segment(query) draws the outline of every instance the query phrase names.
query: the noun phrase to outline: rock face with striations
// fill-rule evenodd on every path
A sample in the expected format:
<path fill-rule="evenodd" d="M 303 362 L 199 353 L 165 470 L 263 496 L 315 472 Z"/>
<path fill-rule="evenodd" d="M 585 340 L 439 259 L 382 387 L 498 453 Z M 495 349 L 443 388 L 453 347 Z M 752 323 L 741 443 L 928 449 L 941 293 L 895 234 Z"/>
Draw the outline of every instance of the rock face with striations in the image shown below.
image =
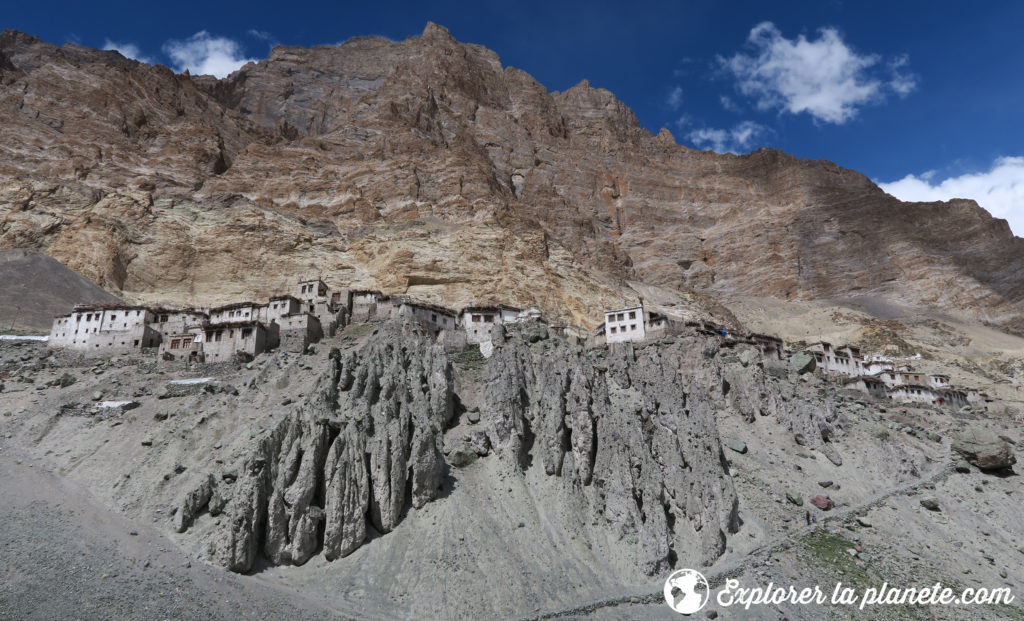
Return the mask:
<path fill-rule="evenodd" d="M 322 549 L 328 560 L 345 556 L 363 544 L 369 523 L 382 534 L 391 531 L 401 519 L 408 498 L 415 509 L 434 499 L 445 475 L 441 434 L 452 413 L 452 372 L 446 355 L 416 323 L 392 322 L 382 325 L 379 335 L 359 353 L 332 359 L 308 401 L 257 440 L 235 481 L 208 481 L 186 496 L 179 511 L 177 529 L 184 532 L 217 493 L 230 499 L 223 510 L 227 517 L 208 545 L 214 561 L 234 571 L 249 571 L 259 554 L 276 564 L 302 564 Z"/>
<path fill-rule="evenodd" d="M 248 571 L 260 555 L 275 564 L 302 564 L 321 551 L 328 561 L 346 556 L 364 544 L 371 529 L 385 535 L 398 526 L 404 514 L 436 498 L 454 468 L 478 468 L 482 459 L 499 468 L 495 502 L 504 502 L 502 478 L 510 475 L 533 487 L 532 500 L 571 508 L 571 535 L 608 552 L 625 573 L 656 575 L 686 558 L 710 564 L 724 552 L 729 536 L 740 528 L 739 504 L 718 429 L 721 417 L 733 417 L 745 425 L 768 416 L 802 445 L 839 464 L 844 422 L 831 412 L 828 391 L 765 373 L 761 359 L 743 366 L 738 356 L 723 352 L 717 338 L 698 335 L 673 337 L 641 345 L 624 344 L 587 350 L 550 334 L 539 322 L 494 328 L 495 350 L 481 379 L 480 429 L 444 456 L 443 433 L 456 422 L 453 369 L 441 347 L 417 324 L 396 318 L 381 325 L 358 352 L 332 358 L 306 401 L 254 440 L 252 450 L 226 476 L 208 476 L 179 502 L 175 528 L 186 532 L 203 514 L 224 515 L 202 537 L 213 561 L 235 571 Z"/>
<path fill-rule="evenodd" d="M 760 363 L 746 367 L 737 361 L 725 362 L 716 339 L 697 336 L 675 338 L 644 345 L 620 344 L 608 348 L 582 350 L 556 338 L 536 338 L 541 326 L 511 329 L 506 339 L 497 328 L 498 344 L 489 364 L 486 399 L 490 441 L 499 457 L 515 469 L 542 468 L 547 475 L 565 478 L 589 510 L 584 523 L 596 519 L 606 532 L 637 540 L 634 566 L 651 575 L 672 567 L 676 558 L 698 558 L 707 565 L 723 553 L 728 535 L 739 528 L 738 505 L 717 425 L 718 416 L 738 415 L 749 423 L 762 416 L 772 416 L 802 444 L 816 449 L 838 465 L 843 462 L 831 439 L 836 434 L 835 419 L 815 391 L 767 376 Z"/>
<path fill-rule="evenodd" d="M 990 320 L 1012 323 L 1020 317 L 1024 292 L 1024 242 L 972 202 L 900 203 L 857 172 L 768 150 L 737 156 L 700 152 L 676 144 L 667 130 L 653 136 L 613 94 L 583 82 L 564 92 L 551 92 L 483 47 L 457 42 L 445 29 L 430 23 L 421 36 L 397 42 L 372 37 L 316 48 L 282 47 L 224 79 L 185 75 L 72 44 L 58 47 L 10 30 L 0 37 L 0 218 L 0 248 L 37 247 L 130 302 L 211 303 L 285 287 L 315 268 L 334 286 L 377 287 L 451 305 L 486 299 L 531 303 L 590 327 L 603 309 L 635 295 L 622 282 L 639 281 L 699 301 L 691 292 L 803 298 L 840 297 L 853 293 L 985 314 Z M 270 262 L 277 267 L 270 283 L 262 267 Z"/>

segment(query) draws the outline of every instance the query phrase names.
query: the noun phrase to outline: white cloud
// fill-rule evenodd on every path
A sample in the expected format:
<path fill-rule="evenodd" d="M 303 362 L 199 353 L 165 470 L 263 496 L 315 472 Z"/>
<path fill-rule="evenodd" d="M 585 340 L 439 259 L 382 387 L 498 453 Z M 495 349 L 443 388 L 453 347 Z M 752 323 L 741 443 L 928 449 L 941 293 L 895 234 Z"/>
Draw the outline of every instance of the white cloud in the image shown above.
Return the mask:
<path fill-rule="evenodd" d="M 249 29 L 247 32 L 248 35 L 252 37 L 264 40 L 270 42 L 274 42 L 275 38 L 272 34 L 267 31 L 263 31 L 255 29 Z"/>
<path fill-rule="evenodd" d="M 933 201 L 966 198 L 975 200 L 995 217 L 1007 219 L 1012 230 L 1019 236 L 1024 236 L 1024 157 L 1003 157 L 997 159 L 987 172 L 966 174 L 934 182 L 935 172 L 930 171 L 920 175 L 909 175 L 897 181 L 878 184 L 884 191 L 904 201 Z"/>
<path fill-rule="evenodd" d="M 882 98 L 889 89 L 903 97 L 916 87 L 916 79 L 906 72 L 908 61 L 906 55 L 880 66 L 881 58 L 873 54 L 859 55 L 847 45 L 834 28 L 822 28 L 817 40 L 808 40 L 803 34 L 792 40 L 785 38 L 772 22 L 764 22 L 751 29 L 748 39 L 753 54 L 738 53 L 729 59 L 719 58 L 721 65 L 736 77 L 739 92 L 758 99 L 757 106 L 763 110 L 777 108 L 793 114 L 805 112 L 820 121 L 841 124 L 856 116 L 859 107 Z"/>
<path fill-rule="evenodd" d="M 150 64 L 154 64 L 154 60 L 143 54 L 141 50 L 137 45 L 130 43 L 120 43 L 112 41 L 108 38 L 104 40 L 103 50 L 115 50 L 127 58 Z"/>
<path fill-rule="evenodd" d="M 175 71 L 182 72 L 187 70 L 194 75 L 212 75 L 218 78 L 223 78 L 249 62 L 254 62 L 255 59 L 245 57 L 241 45 L 236 41 L 223 37 L 214 37 L 206 31 L 201 31 L 184 40 L 173 40 L 166 42 L 162 49 L 173 60 Z"/>
<path fill-rule="evenodd" d="M 723 108 L 728 111 L 733 112 L 740 112 L 740 108 L 731 98 L 725 95 L 721 95 L 719 100 Z"/>
<path fill-rule="evenodd" d="M 754 141 L 767 132 L 767 128 L 752 121 L 743 121 L 730 129 L 704 128 L 699 128 L 690 132 L 687 136 L 695 146 L 710 148 L 718 153 L 747 151 Z"/>
<path fill-rule="evenodd" d="M 669 93 L 666 99 L 666 103 L 671 110 L 678 110 L 682 104 L 683 98 L 683 89 L 679 86 L 675 86 Z"/>

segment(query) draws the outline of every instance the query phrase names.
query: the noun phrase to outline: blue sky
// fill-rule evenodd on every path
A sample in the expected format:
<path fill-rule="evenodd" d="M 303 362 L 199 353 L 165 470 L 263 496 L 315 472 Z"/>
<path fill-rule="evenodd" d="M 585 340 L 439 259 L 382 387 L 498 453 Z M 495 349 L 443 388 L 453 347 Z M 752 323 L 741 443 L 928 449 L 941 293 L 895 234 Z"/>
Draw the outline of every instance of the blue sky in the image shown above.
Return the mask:
<path fill-rule="evenodd" d="M 485 45 L 499 53 L 504 64 L 525 69 L 551 90 L 565 90 L 583 79 L 610 90 L 634 110 L 643 125 L 655 132 L 667 126 L 680 144 L 743 153 L 766 145 L 808 158 L 822 158 L 861 171 L 901 198 L 924 201 L 959 196 L 973 198 L 999 217 L 1008 218 L 1017 235 L 1024 235 L 1024 2 L 842 2 L 720 2 L 380 2 L 187 2 L 43 2 L 7 4 L 0 27 L 20 29 L 52 42 L 116 48 L 128 55 L 181 68 L 225 73 L 246 60 L 264 58 L 273 44 L 309 45 L 338 43 L 357 35 L 379 35 L 398 40 L 420 33 L 428 20 L 447 26 L 458 40 Z"/>

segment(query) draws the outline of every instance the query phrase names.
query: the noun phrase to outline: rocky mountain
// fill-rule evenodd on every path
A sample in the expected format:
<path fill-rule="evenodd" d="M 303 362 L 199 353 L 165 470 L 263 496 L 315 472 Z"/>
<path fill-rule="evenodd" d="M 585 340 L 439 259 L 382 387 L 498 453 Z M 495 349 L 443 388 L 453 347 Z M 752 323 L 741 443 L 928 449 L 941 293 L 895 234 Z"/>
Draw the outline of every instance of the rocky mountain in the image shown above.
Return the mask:
<path fill-rule="evenodd" d="M 0 300 L 0 317 L 6 318 L 1 328 L 48 332 L 53 322 L 53 317 L 80 303 L 119 303 L 119 299 L 113 296 L 52 258 L 32 249 L 0 250 L 0 289 L 5 293 Z M 46 283 L 47 287 L 40 287 L 38 283 Z"/>
<path fill-rule="evenodd" d="M 766 148 L 741 157 L 696 151 L 678 144 L 666 129 L 652 136 L 613 94 L 583 82 L 564 92 L 550 92 L 525 72 L 503 65 L 494 51 L 456 41 L 441 27 L 430 23 L 421 36 L 399 42 L 361 37 L 336 47 L 276 47 L 267 59 L 247 65 L 225 79 L 182 74 L 71 44 L 58 47 L 16 31 L 0 34 L 0 248 L 38 248 L 123 298 L 136 302 L 209 303 L 245 296 L 260 298 L 316 271 L 333 286 L 377 287 L 455 306 L 474 300 L 536 301 L 550 313 L 589 327 L 597 323 L 600 308 L 635 300 L 638 282 L 670 308 L 728 315 L 710 300 L 739 294 L 803 300 L 868 295 L 921 307 L 955 308 L 997 323 L 1021 327 L 1024 304 L 1024 241 L 970 200 L 905 204 L 886 194 L 863 175 L 826 161 L 809 161 Z"/>

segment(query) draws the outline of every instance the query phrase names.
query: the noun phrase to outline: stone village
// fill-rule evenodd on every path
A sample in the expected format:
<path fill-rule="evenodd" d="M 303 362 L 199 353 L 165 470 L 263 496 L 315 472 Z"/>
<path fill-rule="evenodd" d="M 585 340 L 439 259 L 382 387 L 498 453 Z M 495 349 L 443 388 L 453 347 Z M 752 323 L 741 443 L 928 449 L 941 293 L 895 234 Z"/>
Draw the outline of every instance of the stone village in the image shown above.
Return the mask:
<path fill-rule="evenodd" d="M 267 303 L 240 302 L 209 308 L 154 308 L 120 304 L 78 305 L 68 314 L 55 317 L 48 339 L 49 346 L 92 356 L 138 352 L 155 353 L 161 362 L 208 363 L 248 361 L 269 350 L 299 352 L 351 324 L 383 320 L 395 315 L 409 316 L 431 331 L 449 353 L 477 346 L 485 358 L 493 353 L 491 334 L 495 325 L 537 321 L 545 324 L 552 333 L 589 347 L 628 342 L 642 342 L 692 331 L 719 336 L 724 346 L 746 343 L 755 346 L 766 359 L 788 360 L 797 373 L 816 372 L 852 389 L 880 400 L 954 407 L 974 406 L 988 399 L 978 390 L 953 387 L 948 375 L 923 373 L 908 364 L 897 365 L 892 359 L 876 356 L 866 360 L 858 348 L 850 345 L 835 347 L 829 342 L 818 342 L 794 352 L 787 351 L 781 338 L 758 333 L 738 334 L 708 322 L 681 321 L 646 309 L 642 300 L 634 306 L 604 311 L 605 320 L 592 334 L 577 326 L 551 324 L 536 306 L 524 309 L 504 304 L 471 305 L 456 311 L 401 295 L 388 295 L 376 290 L 332 290 L 319 277 L 298 282 L 292 294 L 271 296 Z"/>

